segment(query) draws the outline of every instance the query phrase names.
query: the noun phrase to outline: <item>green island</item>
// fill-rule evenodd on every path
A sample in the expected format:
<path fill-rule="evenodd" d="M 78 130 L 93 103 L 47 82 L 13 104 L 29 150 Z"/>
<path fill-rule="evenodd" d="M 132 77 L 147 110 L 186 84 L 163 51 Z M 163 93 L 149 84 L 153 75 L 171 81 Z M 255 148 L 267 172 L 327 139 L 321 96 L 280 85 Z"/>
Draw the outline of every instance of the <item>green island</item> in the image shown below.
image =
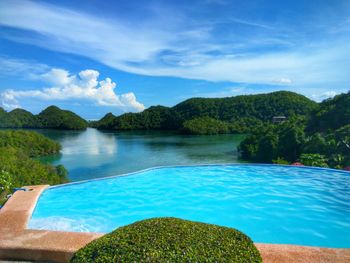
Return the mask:
<path fill-rule="evenodd" d="M 25 128 L 48 129 L 75 130 L 83 130 L 87 128 L 88 122 L 76 114 L 72 112 L 67 110 L 63 110 L 55 106 L 50 106 L 44 110 L 37 115 L 33 115 L 33 114 L 25 110 L 21 109 L 15 109 L 7 113 L 4 109 L 0 108 L 0 128 Z"/>
<path fill-rule="evenodd" d="M 262 262 L 261 256 L 250 238 L 241 232 L 231 228 L 173 218 L 153 218 L 140 221 L 120 228 L 88 244 L 88 245 L 77 251 L 71 260 L 72 263 L 107 262 L 216 262 L 245 262 L 255 263 Z"/>
<path fill-rule="evenodd" d="M 67 171 L 62 165 L 54 166 L 41 163 L 37 160 L 33 159 L 42 156 L 59 153 L 61 146 L 60 144 L 47 138 L 46 137 L 35 132 L 22 130 L 14 131 L 10 130 L 6 131 L 2 130 L 0 133 L 0 205 L 4 203 L 7 199 L 6 196 L 14 191 L 14 189 L 27 185 L 31 185 L 48 184 L 53 185 L 67 182 Z"/>

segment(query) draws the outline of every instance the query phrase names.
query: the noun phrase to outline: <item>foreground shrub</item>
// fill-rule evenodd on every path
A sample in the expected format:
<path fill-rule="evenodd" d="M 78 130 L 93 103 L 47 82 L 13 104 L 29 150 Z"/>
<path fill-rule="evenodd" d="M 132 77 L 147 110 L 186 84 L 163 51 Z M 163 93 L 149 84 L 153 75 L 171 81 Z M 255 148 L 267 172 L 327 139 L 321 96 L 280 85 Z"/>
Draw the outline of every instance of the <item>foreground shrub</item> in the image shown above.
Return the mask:
<path fill-rule="evenodd" d="M 235 229 L 208 224 L 195 222 L 174 218 L 155 218 L 141 221 L 122 227 L 92 242 L 83 248 L 76 252 L 71 261 L 75 263 L 86 262 L 251 262 L 262 262 L 260 255 L 250 238 Z"/>
<path fill-rule="evenodd" d="M 327 160 L 325 156 L 324 155 L 316 154 L 302 154 L 300 158 L 300 162 L 305 165 L 308 166 L 324 167 L 328 167 L 327 162 Z"/>

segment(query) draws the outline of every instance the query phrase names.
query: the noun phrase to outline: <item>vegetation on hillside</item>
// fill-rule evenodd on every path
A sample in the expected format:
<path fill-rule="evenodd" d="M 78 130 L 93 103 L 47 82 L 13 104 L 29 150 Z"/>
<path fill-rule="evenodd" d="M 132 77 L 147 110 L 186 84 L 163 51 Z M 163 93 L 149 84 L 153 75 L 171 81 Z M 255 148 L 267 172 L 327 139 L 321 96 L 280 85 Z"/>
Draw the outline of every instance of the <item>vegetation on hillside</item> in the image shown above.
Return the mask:
<path fill-rule="evenodd" d="M 38 121 L 36 117 L 31 113 L 25 110 L 21 109 L 15 109 L 7 113 L 6 111 L 2 110 L 2 113 L 0 113 L 0 127 L 3 128 L 30 128 L 37 127 L 38 125 Z"/>
<path fill-rule="evenodd" d="M 23 131 L 0 131 L 0 204 L 4 203 L 8 194 L 12 192 L 14 188 L 26 185 L 47 184 L 52 185 L 67 182 L 67 170 L 61 165 L 55 166 L 43 164 L 37 160 L 31 159 L 31 157 L 38 157 L 49 154 L 58 153 L 61 148 L 59 144 L 35 132 Z"/>
<path fill-rule="evenodd" d="M 14 148 L 19 149 L 24 153 L 30 157 L 36 157 L 53 154 L 59 153 L 61 149 L 61 145 L 58 143 L 38 133 L 29 131 L 19 130 L 14 131 L 12 130 L 0 130 L 0 147 L 10 147 Z"/>
<path fill-rule="evenodd" d="M 342 127 L 350 123 L 350 91 L 347 93 L 338 95 L 331 99 L 328 99 L 320 103 L 320 107 L 316 110 L 312 112 L 310 120 L 307 127 L 307 131 L 312 132 L 320 132 L 325 133 L 329 131 L 333 131 Z"/>
<path fill-rule="evenodd" d="M 86 129 L 88 124 L 86 120 L 82 119 L 81 117 L 74 113 L 70 111 L 66 110 L 62 110 L 59 108 L 55 106 L 50 106 L 41 112 L 37 117 L 40 124 L 40 128 L 49 128 L 60 129 L 75 130 L 79 130 Z"/>
<path fill-rule="evenodd" d="M 154 218 L 141 221 L 119 228 L 111 233 L 93 241 L 81 249 L 77 251 L 71 260 L 72 263 L 107 262 L 233 262 L 246 263 L 262 262 L 259 252 L 253 243 L 251 239 L 241 232 L 231 228 L 173 218 Z"/>
<path fill-rule="evenodd" d="M 291 118 L 286 122 L 275 125 L 271 124 L 258 126 L 243 140 L 239 146 L 239 150 L 242 158 L 250 161 L 267 163 L 276 162 L 289 163 L 299 161 L 306 165 L 339 168 L 350 166 L 350 92 L 348 93 L 339 95 L 332 99 L 329 99 L 323 102 L 306 118 Z"/>
<path fill-rule="evenodd" d="M 224 132 L 221 128 L 216 129 L 211 126 L 220 123 L 220 126 L 227 126 L 228 128 L 223 128 L 225 132 L 241 133 L 249 132 L 255 126 L 265 122 L 270 122 L 274 116 L 283 115 L 290 117 L 300 115 L 306 115 L 319 106 L 316 103 L 301 95 L 295 93 L 284 91 L 280 91 L 267 94 L 251 95 L 247 95 L 225 98 L 193 98 L 185 101 L 171 108 L 159 106 L 151 107 L 140 113 L 127 113 L 117 117 L 110 113 L 100 120 L 94 123 L 94 127 L 101 129 L 122 130 L 175 130 L 187 132 L 194 134 L 211 134 Z M 214 123 L 213 120 L 219 121 Z"/>
<path fill-rule="evenodd" d="M 88 125 L 86 121 L 71 111 L 63 110 L 55 106 L 50 106 L 37 115 L 34 115 L 31 113 L 22 109 L 15 109 L 9 112 L 7 112 L 0 108 L 0 128 L 43 128 L 60 129 L 77 130 L 86 129 Z"/>
<path fill-rule="evenodd" d="M 184 133 L 195 134 L 222 134 L 229 133 L 230 131 L 229 125 L 225 122 L 208 117 L 198 117 L 200 118 L 195 118 L 184 122 L 183 125 L 183 131 Z"/>

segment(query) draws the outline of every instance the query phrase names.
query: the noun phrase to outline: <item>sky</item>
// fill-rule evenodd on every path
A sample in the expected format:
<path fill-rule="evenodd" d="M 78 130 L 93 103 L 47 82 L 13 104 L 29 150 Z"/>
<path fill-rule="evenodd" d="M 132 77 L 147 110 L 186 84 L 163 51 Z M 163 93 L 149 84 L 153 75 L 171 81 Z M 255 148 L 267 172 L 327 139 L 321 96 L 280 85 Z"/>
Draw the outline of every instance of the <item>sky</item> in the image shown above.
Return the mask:
<path fill-rule="evenodd" d="M 190 97 L 225 97 L 246 94 L 265 93 L 280 90 L 287 90 L 300 93 L 316 101 L 322 100 L 350 90 L 350 0 L 251 0 L 247 1 L 225 0 L 168 0 L 108 1 L 92 0 L 76 1 L 66 0 L 58 1 L 0 0 L 0 106 L 8 110 L 20 107 L 37 114 L 50 104 L 71 110 L 88 119 L 99 119 L 109 112 L 119 115 L 125 112 L 138 112 L 153 105 L 172 106 Z"/>

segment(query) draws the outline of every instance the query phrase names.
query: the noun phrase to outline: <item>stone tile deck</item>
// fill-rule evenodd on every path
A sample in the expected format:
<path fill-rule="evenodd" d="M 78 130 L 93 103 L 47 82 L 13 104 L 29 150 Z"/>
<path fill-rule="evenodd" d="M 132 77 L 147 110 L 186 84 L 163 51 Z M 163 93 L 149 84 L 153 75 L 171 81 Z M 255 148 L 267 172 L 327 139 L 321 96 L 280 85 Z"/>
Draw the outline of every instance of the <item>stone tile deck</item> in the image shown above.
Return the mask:
<path fill-rule="evenodd" d="M 86 233 L 34 230 L 26 229 L 27 224 L 35 207 L 37 201 L 40 195 L 48 186 L 46 185 L 40 185 L 38 186 L 27 186 L 32 191 L 17 191 L 0 211 L 0 260 L 16 260 L 56 262 L 68 262 L 76 250 L 102 235 L 98 233 Z M 263 258 L 263 261 L 267 263 L 278 263 L 291 262 L 298 263 L 329 262 L 350 263 L 350 249 L 331 249 L 311 247 L 284 245 L 256 244 Z"/>

